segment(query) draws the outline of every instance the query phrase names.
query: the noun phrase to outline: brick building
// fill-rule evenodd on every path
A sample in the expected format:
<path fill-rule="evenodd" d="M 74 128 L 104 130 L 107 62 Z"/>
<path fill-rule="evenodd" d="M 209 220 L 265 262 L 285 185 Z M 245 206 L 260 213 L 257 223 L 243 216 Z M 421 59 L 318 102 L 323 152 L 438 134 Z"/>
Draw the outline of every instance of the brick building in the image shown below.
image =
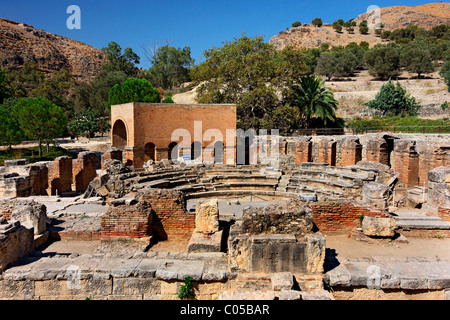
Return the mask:
<path fill-rule="evenodd" d="M 125 151 L 125 158 L 128 164 L 138 169 L 143 167 L 144 162 L 151 160 L 173 159 L 180 157 L 187 159 L 209 161 L 217 163 L 235 163 L 236 105 L 232 104 L 209 105 L 205 104 L 189 105 L 140 103 L 135 102 L 111 106 L 111 130 L 112 146 L 116 147 Z"/>

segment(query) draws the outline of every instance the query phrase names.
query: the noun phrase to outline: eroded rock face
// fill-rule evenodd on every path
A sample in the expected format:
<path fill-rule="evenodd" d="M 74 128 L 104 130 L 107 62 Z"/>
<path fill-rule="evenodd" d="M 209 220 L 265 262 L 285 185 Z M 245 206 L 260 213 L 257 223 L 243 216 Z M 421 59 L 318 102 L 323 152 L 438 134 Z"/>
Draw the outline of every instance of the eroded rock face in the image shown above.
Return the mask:
<path fill-rule="evenodd" d="M 18 69 L 25 63 L 31 63 L 36 62 L 40 70 L 46 73 L 51 73 L 65 69 L 77 80 L 85 82 L 93 79 L 100 70 L 102 64 L 106 61 L 106 57 L 103 51 L 86 44 L 39 29 L 32 28 L 32 26 L 1 18 L 0 19 L 0 45 L 3 49 L 0 53 L 0 65 L 9 69 Z"/>
<path fill-rule="evenodd" d="M 395 233 L 396 225 L 395 219 L 387 217 L 369 217 L 365 216 L 362 223 L 363 233 L 368 236 L 387 237 L 393 237 Z"/>

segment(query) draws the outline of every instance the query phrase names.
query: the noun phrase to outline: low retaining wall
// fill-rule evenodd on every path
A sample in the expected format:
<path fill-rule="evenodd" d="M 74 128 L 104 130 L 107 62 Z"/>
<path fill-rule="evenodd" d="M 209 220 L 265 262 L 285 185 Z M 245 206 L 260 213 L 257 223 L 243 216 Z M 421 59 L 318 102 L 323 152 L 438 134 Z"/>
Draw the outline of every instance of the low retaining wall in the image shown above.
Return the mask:
<path fill-rule="evenodd" d="M 320 231 L 325 234 L 333 233 L 334 234 L 349 234 L 352 229 L 360 226 L 360 216 L 379 217 L 386 217 L 381 211 L 371 210 L 366 206 L 360 205 L 356 205 L 350 202 L 343 202 L 335 202 L 311 203 L 310 206 L 313 212 L 313 216 L 314 222 Z"/>
<path fill-rule="evenodd" d="M 177 300 L 181 285 L 184 285 L 184 280 L 188 275 L 193 279 L 195 299 L 204 300 L 217 300 L 227 293 L 231 295 L 238 291 L 256 292 L 261 291 L 267 291 L 271 293 L 272 299 L 280 295 L 282 291 L 270 274 L 263 275 L 253 274 L 235 274 L 227 271 L 227 262 L 225 253 L 196 253 L 186 254 L 162 252 L 150 252 L 130 259 L 124 258 L 108 258 L 103 255 L 86 254 L 77 256 L 65 257 L 38 257 L 26 258 L 20 265 L 10 268 L 0 275 L 0 299 L 41 300 L 60 299 L 69 300 L 102 299 L 115 300 L 120 299 L 143 300 Z M 302 291 L 322 292 L 322 276 L 294 275 Z M 301 291 L 297 291 L 300 298 Z"/>

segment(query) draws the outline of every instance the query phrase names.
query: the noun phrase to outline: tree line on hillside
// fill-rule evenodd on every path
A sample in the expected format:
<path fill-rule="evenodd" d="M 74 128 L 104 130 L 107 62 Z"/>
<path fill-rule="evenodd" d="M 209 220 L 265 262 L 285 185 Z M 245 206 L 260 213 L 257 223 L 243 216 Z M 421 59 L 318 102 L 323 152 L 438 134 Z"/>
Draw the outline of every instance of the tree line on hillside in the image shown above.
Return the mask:
<path fill-rule="evenodd" d="M 439 72 L 448 84 L 450 80 L 450 28 L 441 26 L 425 31 L 417 27 L 410 27 L 390 32 L 393 41 L 370 48 L 368 42 L 352 43 L 344 47 L 324 44 L 319 48 L 299 49 L 287 47 L 280 51 L 264 41 L 264 36 L 249 37 L 245 35 L 223 43 L 222 47 L 214 47 L 203 52 L 204 61 L 198 64 L 192 59 L 189 47 L 177 48 L 166 45 L 159 48 L 150 56 L 151 66 L 148 70 L 139 69 L 140 57 L 130 48 L 122 49 L 117 43 L 111 42 L 104 49 L 108 60 L 91 82 L 76 83 L 65 69 L 46 77 L 35 64 L 26 64 L 19 70 L 0 69 L 0 144 L 11 146 L 22 139 L 35 139 L 47 144 L 56 137 L 66 134 L 91 137 L 97 133 L 108 132 L 110 105 L 134 101 L 174 103 L 170 96 L 175 92 L 179 92 L 182 84 L 191 81 L 191 87 L 198 85 L 197 96 L 198 103 L 237 103 L 238 127 L 243 128 L 266 129 L 279 128 L 282 134 L 288 134 L 297 129 L 329 126 L 336 127 L 343 126 L 343 120 L 336 118 L 335 113 L 338 103 L 321 77 L 328 79 L 352 76 L 361 69 L 366 69 L 375 77 L 383 80 L 394 79 L 404 70 L 417 74 L 418 79 L 427 73 L 434 71 L 440 62 L 445 60 Z M 383 114 L 417 114 L 418 106 L 413 100 L 404 98 L 409 107 L 401 106 Z M 405 91 L 389 82 L 381 96 L 408 96 Z M 29 129 L 31 112 L 36 112 L 34 128 Z M 368 107 L 386 109 L 386 105 L 369 102 Z M 354 20 L 346 22 L 338 21 L 344 27 L 353 27 Z M 320 26 L 322 21 L 316 20 L 315 25 Z"/>

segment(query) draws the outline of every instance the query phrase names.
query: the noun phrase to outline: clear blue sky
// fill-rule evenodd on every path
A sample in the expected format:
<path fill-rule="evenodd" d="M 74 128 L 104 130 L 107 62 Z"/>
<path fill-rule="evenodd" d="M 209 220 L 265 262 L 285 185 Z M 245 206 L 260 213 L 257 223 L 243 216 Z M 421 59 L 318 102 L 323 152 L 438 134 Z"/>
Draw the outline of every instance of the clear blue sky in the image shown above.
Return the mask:
<path fill-rule="evenodd" d="M 229 41 L 245 33 L 250 36 L 264 35 L 266 43 L 274 35 L 298 20 L 304 23 L 310 23 L 313 18 L 320 17 L 326 22 L 332 22 L 341 18 L 345 20 L 355 18 L 359 14 L 365 12 L 368 6 L 375 5 L 382 7 L 397 5 L 419 5 L 429 2 L 412 0 L 367 0 L 352 1 L 346 0 L 318 0 L 314 1 L 292 0 L 173 0 L 166 1 L 144 0 L 130 0 L 126 1 L 106 0 L 0 0 L 0 17 L 28 24 L 41 29 L 80 41 L 101 49 L 111 41 L 117 42 L 122 48 L 131 47 L 141 58 L 141 67 L 149 67 L 141 46 L 151 46 L 157 43 L 163 46 L 168 40 L 171 46 L 180 47 L 189 46 L 196 63 L 202 61 L 202 52 L 214 46 L 220 47 L 224 41 Z M 69 30 L 65 24 L 70 15 L 65 12 L 69 5 L 78 5 L 81 10 L 81 30 Z"/>

